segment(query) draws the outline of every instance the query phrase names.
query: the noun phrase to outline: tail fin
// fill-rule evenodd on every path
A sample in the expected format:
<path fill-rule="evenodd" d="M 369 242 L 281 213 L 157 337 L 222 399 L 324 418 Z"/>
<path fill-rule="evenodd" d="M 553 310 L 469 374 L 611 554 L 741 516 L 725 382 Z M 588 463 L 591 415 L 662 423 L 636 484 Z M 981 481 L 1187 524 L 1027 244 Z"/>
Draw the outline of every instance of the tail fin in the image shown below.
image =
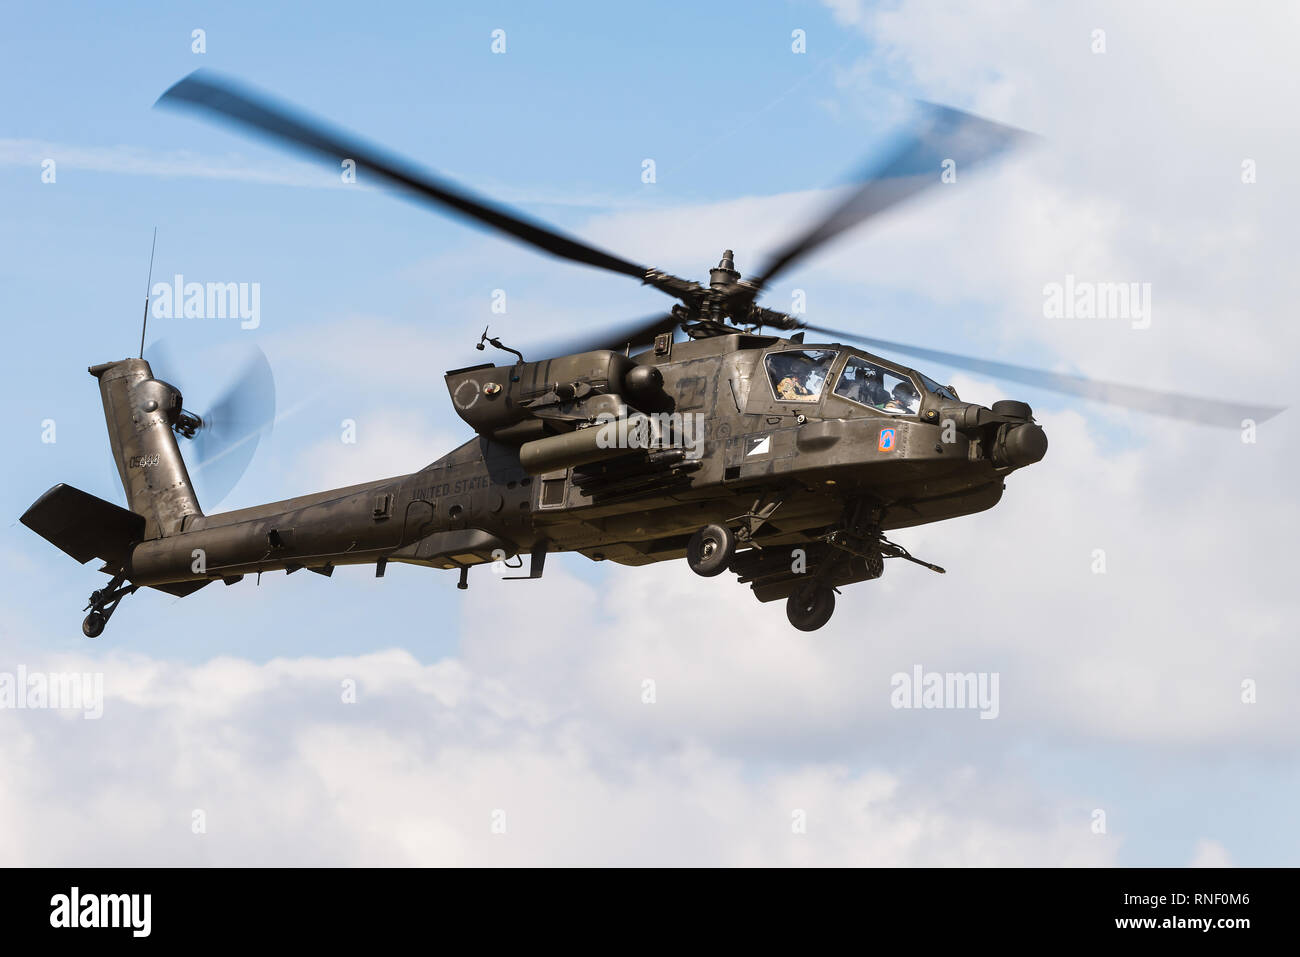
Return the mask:
<path fill-rule="evenodd" d="M 202 514 L 173 429 L 182 411 L 182 395 L 174 386 L 154 378 L 147 360 L 132 358 L 90 367 L 88 371 L 98 379 L 112 450 L 127 498 L 128 508 L 145 519 L 145 538 L 150 539 L 174 534 L 182 530 L 189 519 Z"/>

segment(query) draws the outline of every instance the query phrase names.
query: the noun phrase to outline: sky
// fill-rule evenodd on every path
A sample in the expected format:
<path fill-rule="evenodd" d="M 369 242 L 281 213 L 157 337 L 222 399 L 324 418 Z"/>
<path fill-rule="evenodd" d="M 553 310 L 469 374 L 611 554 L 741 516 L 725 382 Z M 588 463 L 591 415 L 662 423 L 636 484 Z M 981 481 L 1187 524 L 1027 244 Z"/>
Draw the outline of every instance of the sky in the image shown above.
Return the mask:
<path fill-rule="evenodd" d="M 1128 413 L 921 363 L 969 401 L 1028 400 L 1052 443 L 1044 462 L 1012 475 L 996 509 L 895 536 L 948 575 L 891 562 L 881 580 L 846 588 L 830 625 L 805 635 L 729 578 L 697 579 L 680 561 L 635 570 L 552 555 L 543 582 L 504 582 L 481 570 L 462 593 L 450 573 L 396 566 L 211 586 L 185 600 L 146 591 L 128 598 L 95 642 L 79 632 L 86 595 L 104 581 L 16 522 L 28 505 L 58 481 L 123 503 L 90 365 L 135 354 L 153 229 L 159 230 L 153 277 L 260 284 L 261 321 L 152 319 L 147 337 L 174 358 L 167 375 L 199 409 L 230 374 L 230 350 L 255 343 L 275 369 L 278 420 L 241 481 L 210 513 L 420 469 L 471 436 L 450 407 L 442 373 L 483 359 L 473 348 L 484 325 L 533 359 L 558 338 L 659 310 L 662 296 L 625 279 L 548 258 L 213 125 L 151 105 L 168 86 L 200 66 L 236 77 L 623 256 L 701 280 L 727 247 L 743 273 L 830 203 L 847 177 L 894 141 L 909 97 L 943 103 L 1040 134 L 1040 145 L 897 208 L 780 279 L 765 304 L 786 309 L 801 290 L 811 321 L 884 339 L 1199 395 L 1288 406 L 1296 333 L 1297 102 L 1293 57 L 1300 14 L 1284 4 L 939 3 L 803 2 L 749 4 L 372 4 L 268 9 L 261 3 L 9 6 L 0 45 L 0 298 L 10 350 L 0 431 L 11 454 L 0 482 L 0 676 L 19 670 L 102 674 L 103 716 L 0 707 L 0 864 L 1294 865 L 1300 862 L 1295 565 L 1297 430 L 1290 410 L 1246 433 Z M 891 678 L 914 669 L 999 676 L 999 715 L 892 707 Z M 1043 289 L 1066 280 L 1150 284 L 1150 323 L 1046 316 Z"/>

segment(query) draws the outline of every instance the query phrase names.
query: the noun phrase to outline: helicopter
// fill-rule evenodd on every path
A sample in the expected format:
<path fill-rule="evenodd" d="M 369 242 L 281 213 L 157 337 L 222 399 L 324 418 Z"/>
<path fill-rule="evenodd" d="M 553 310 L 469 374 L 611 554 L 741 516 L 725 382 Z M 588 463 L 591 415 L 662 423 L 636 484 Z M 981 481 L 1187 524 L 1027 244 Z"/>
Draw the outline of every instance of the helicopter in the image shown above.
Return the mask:
<path fill-rule="evenodd" d="M 82 634 L 98 638 L 123 598 L 146 586 L 181 598 L 217 581 L 228 586 L 269 571 L 331 573 L 341 565 L 373 565 L 379 578 L 390 561 L 454 571 L 463 590 L 471 568 L 491 563 L 527 572 L 505 580 L 540 580 L 549 553 L 576 552 L 591 560 L 638 566 L 681 559 L 700 577 L 734 574 L 762 603 L 784 600 L 789 623 L 812 632 L 830 621 L 839 588 L 880 577 L 887 557 L 945 573 L 886 536 L 896 530 L 985 511 L 1001 501 L 1007 476 L 1044 459 L 1048 436 L 1024 401 L 973 404 L 922 372 L 865 348 L 914 355 L 1044 389 L 1205 424 L 1236 427 L 1244 417 L 1262 422 L 1282 409 L 1162 392 L 838 332 L 757 303 L 775 278 L 845 231 L 939 182 L 943 162 L 979 163 L 1025 143 L 1030 134 L 950 108 L 922 102 L 920 119 L 895 149 L 860 175 L 847 196 L 777 250 L 754 277 L 743 277 L 728 249 L 703 283 L 631 262 L 504 207 L 226 78 L 197 70 L 171 87 L 157 103 L 213 118 L 336 165 L 343 162 L 410 197 L 563 259 L 628 276 L 677 300 L 667 311 L 592 333 L 564 355 L 530 360 L 485 329 L 475 348 L 509 352 L 512 360 L 449 370 L 444 379 L 454 411 L 475 436 L 417 472 L 224 513 L 203 513 L 178 441 L 205 437 L 221 417 L 188 411 L 180 389 L 156 375 L 142 348 L 140 357 L 93 365 L 126 509 L 63 483 L 52 487 L 22 515 L 22 523 L 83 564 L 97 558 L 110 582 L 90 595 Z M 269 371 L 238 381 L 228 402 L 258 391 Z"/>

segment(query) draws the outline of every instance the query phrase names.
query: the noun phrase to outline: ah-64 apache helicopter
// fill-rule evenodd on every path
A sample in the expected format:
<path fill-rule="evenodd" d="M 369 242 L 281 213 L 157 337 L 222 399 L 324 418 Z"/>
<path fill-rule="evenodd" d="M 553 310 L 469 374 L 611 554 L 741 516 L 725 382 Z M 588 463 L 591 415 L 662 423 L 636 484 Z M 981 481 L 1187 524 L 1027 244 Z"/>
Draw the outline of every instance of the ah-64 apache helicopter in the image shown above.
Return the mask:
<path fill-rule="evenodd" d="M 755 278 L 742 279 L 728 250 L 705 285 L 627 261 L 503 208 L 238 86 L 199 72 L 175 84 L 158 102 L 216 116 L 337 164 L 350 158 L 359 172 L 559 257 L 630 276 L 679 300 L 669 311 L 592 337 L 571 354 L 531 362 L 485 332 L 478 343 L 514 353 L 515 361 L 453 370 L 445 378 L 455 410 L 477 436 L 416 473 L 211 516 L 202 512 L 176 438 L 203 437 L 214 423 L 185 410 L 179 389 L 156 377 L 144 354 L 89 368 L 98 380 L 114 457 L 128 499 L 126 510 L 62 483 L 47 491 L 21 521 L 82 563 L 97 557 L 112 581 L 91 595 L 82 632 L 96 638 L 123 597 L 145 586 L 183 597 L 219 579 L 228 585 L 270 570 L 332 572 L 336 566 L 400 562 L 458 571 L 463 589 L 471 566 L 530 556 L 529 578 L 540 578 L 549 552 L 577 552 L 593 560 L 642 565 L 683 557 L 700 576 L 734 572 L 762 602 L 786 598 L 788 619 L 798 630 L 815 631 L 831 617 L 837 588 L 881 576 L 885 557 L 901 558 L 943 572 L 885 537 L 889 531 L 983 511 L 1000 501 L 1006 475 L 1043 459 L 1048 439 L 1025 402 L 970 403 L 918 371 L 850 346 L 804 342 L 807 330 L 914 355 L 1031 385 L 1203 423 L 1237 426 L 1244 417 L 1262 421 L 1280 410 L 1110 384 L 835 332 L 756 303 L 777 276 L 837 235 L 938 181 L 945 159 L 964 167 L 1015 146 L 1026 134 L 954 110 L 922 103 L 923 121 L 826 216 L 780 249 Z"/>

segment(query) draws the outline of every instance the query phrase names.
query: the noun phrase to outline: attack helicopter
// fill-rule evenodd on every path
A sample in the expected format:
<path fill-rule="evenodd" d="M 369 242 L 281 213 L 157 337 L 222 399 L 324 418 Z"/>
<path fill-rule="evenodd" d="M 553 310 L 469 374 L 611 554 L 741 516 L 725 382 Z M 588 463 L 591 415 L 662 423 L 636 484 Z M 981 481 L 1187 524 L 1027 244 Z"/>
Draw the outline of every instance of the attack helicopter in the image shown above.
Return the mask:
<path fill-rule="evenodd" d="M 1197 422 L 1236 426 L 1244 417 L 1263 421 L 1281 409 L 1206 400 L 948 353 L 829 329 L 757 303 L 777 277 L 847 230 L 939 182 L 946 160 L 968 168 L 1024 143 L 1024 132 L 936 104 L 920 104 L 919 120 L 894 150 L 859 176 L 847 197 L 775 252 L 754 277 L 743 277 L 727 249 L 705 284 L 628 261 L 490 201 L 230 80 L 200 70 L 169 88 L 158 103 L 216 119 L 333 164 L 351 160 L 358 174 L 556 257 L 627 276 L 676 300 L 665 312 L 593 333 L 565 355 L 530 360 L 484 330 L 476 346 L 511 353 L 511 360 L 451 370 L 444 376 L 452 407 L 475 437 L 417 472 L 224 513 L 204 514 L 178 441 L 208 436 L 221 417 L 187 411 L 180 388 L 159 377 L 142 355 L 88 368 L 98 381 L 112 452 L 128 503 L 126 509 L 62 483 L 48 490 L 20 521 L 83 564 L 96 558 L 111 581 L 90 595 L 82 633 L 97 638 L 123 598 L 145 586 L 183 597 L 219 580 L 227 585 L 271 571 L 331 573 L 340 565 L 373 565 L 381 578 L 391 561 L 457 572 L 463 590 L 473 567 L 496 562 L 527 572 L 506 580 L 541 579 L 548 554 L 565 551 L 633 567 L 682 558 L 701 577 L 733 574 L 762 602 L 784 600 L 791 625 L 812 632 L 831 619 L 838 588 L 880 577 L 888 557 L 944 572 L 886 537 L 895 530 L 981 512 L 1000 502 L 1008 475 L 1043 459 L 1048 437 L 1025 402 L 1006 400 L 981 407 L 917 370 L 865 348 L 911 355 L 1041 388 Z M 233 398 L 261 389 L 270 371 L 263 367 L 234 388 Z"/>

